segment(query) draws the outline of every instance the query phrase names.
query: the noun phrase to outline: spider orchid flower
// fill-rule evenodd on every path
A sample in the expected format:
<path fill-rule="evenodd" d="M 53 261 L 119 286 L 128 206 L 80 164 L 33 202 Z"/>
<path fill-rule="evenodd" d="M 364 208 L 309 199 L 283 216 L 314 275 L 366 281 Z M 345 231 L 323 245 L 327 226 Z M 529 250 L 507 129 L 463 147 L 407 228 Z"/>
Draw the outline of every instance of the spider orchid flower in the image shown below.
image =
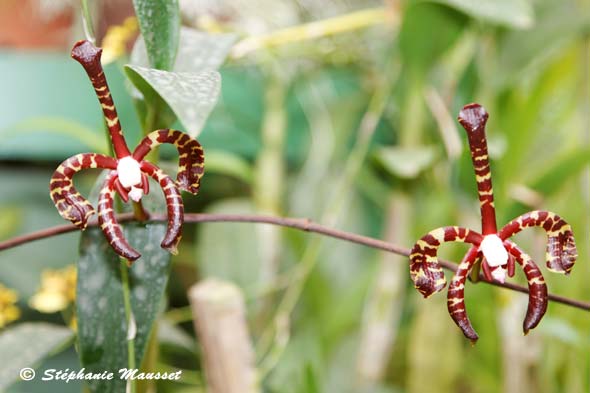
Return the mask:
<path fill-rule="evenodd" d="M 435 229 L 419 239 L 412 249 L 410 257 L 410 274 L 416 288 L 425 298 L 443 289 L 447 282 L 437 258 L 438 247 L 444 242 L 461 242 L 471 244 L 470 248 L 459 265 L 448 289 L 447 307 L 450 315 L 466 337 L 475 343 L 478 337 L 467 316 L 464 298 L 464 289 L 467 277 L 476 262 L 480 260 L 485 280 L 501 282 L 515 274 L 515 262 L 521 266 L 528 282 L 529 296 L 528 308 L 523 325 L 524 334 L 537 326 L 547 309 L 547 288 L 541 272 L 536 263 L 509 238 L 527 227 L 537 226 L 545 230 L 548 240 L 546 251 L 546 264 L 549 270 L 558 273 L 569 274 L 577 258 L 577 251 L 571 226 L 555 213 L 544 211 L 531 211 L 516 218 L 497 231 L 492 183 L 485 130 L 488 115 L 484 108 L 477 104 L 470 104 L 465 106 L 459 115 L 458 120 L 467 133 L 477 185 L 481 212 L 482 234 L 467 228 L 452 226 Z"/>
<path fill-rule="evenodd" d="M 98 218 L 100 226 L 110 244 L 117 254 L 127 259 L 130 264 L 141 256 L 127 241 L 116 218 L 113 207 L 113 197 L 116 192 L 124 202 L 131 200 L 139 202 L 144 195 L 149 193 L 149 177 L 155 180 L 162 189 L 166 199 L 168 219 L 166 235 L 160 246 L 174 254 L 181 237 L 184 212 L 180 189 L 197 194 L 204 171 L 204 160 L 203 149 L 197 141 L 181 131 L 165 129 L 156 130 L 146 136 L 132 153 L 129 149 L 124 138 L 115 106 L 101 64 L 101 50 L 88 41 L 79 41 L 74 46 L 71 53 L 72 57 L 82 65 L 89 77 L 100 103 L 109 133 L 115 157 L 94 153 L 83 153 L 70 157 L 58 166 L 50 181 L 50 195 L 61 216 L 82 230 L 86 228 L 89 217 L 96 213 L 89 201 L 79 194 L 73 184 L 73 176 L 84 168 L 100 168 L 110 170 L 99 194 L 98 207 Z M 155 165 L 143 159 L 151 150 L 163 143 L 175 144 L 179 154 L 179 166 L 176 181 L 171 178 Z"/>

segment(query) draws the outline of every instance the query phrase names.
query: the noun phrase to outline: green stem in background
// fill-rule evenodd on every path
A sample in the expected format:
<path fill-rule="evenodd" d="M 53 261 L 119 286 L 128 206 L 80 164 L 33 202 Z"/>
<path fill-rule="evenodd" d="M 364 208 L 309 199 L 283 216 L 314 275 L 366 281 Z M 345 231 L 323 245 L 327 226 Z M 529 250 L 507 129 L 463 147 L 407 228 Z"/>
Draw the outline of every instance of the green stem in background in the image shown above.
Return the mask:
<path fill-rule="evenodd" d="M 285 109 L 286 83 L 282 79 L 277 65 L 271 63 L 265 96 L 265 113 L 261 129 L 262 147 L 256 162 L 254 176 L 254 200 L 257 211 L 262 214 L 278 215 L 282 214 L 282 203 L 285 173 L 284 152 L 287 123 L 287 114 Z M 274 280 L 277 272 L 281 246 L 281 234 L 279 228 L 261 227 L 259 231 L 259 246 L 261 254 L 260 282 L 268 282 Z"/>
<path fill-rule="evenodd" d="M 82 17 L 83 27 L 85 33 L 86 39 L 96 45 L 96 38 L 93 26 L 93 23 L 88 4 L 88 0 L 81 0 Z"/>
<path fill-rule="evenodd" d="M 407 257 L 381 252 L 378 257 L 378 267 L 368 291 L 367 299 L 364 304 L 356 366 L 358 386 L 358 391 L 372 391 L 376 390 L 385 377 L 399 332 L 401 316 L 404 310 L 405 291 L 407 278 Z M 408 244 L 414 215 L 413 202 L 409 194 L 399 190 L 393 190 L 389 197 L 384 226 L 384 239 L 389 242 L 403 244 Z"/>
<path fill-rule="evenodd" d="M 128 350 L 128 369 L 136 369 L 135 354 L 135 333 L 129 331 L 131 330 L 135 331 L 135 323 L 131 304 L 130 283 L 128 271 L 128 268 L 122 259 L 120 265 L 121 277 L 125 310 L 127 328 L 128 328 L 127 336 Z M 130 378 L 127 383 L 129 384 L 127 391 L 129 393 L 136 393 L 136 381 Z"/>
<path fill-rule="evenodd" d="M 259 36 L 254 36 L 248 37 L 236 44 L 232 51 L 232 58 L 241 58 L 252 52 L 260 50 L 269 49 L 299 42 L 312 40 L 366 28 L 376 25 L 387 23 L 398 23 L 395 14 L 397 10 L 384 7 L 378 7 L 356 11 L 346 14 L 322 20 L 283 29 Z"/>
<path fill-rule="evenodd" d="M 359 126 L 357 140 L 346 162 L 344 170 L 333 193 L 327 208 L 322 217 L 321 222 L 329 226 L 334 226 L 340 213 L 349 201 L 350 191 L 355 179 L 364 163 L 369 150 L 371 141 L 390 95 L 397 72 L 391 71 L 392 63 L 388 62 L 385 73 L 385 79 L 376 83 L 376 89 L 371 99 Z M 262 360 L 260 369 L 261 379 L 273 368 L 287 344 L 284 340 L 275 340 L 275 337 L 288 337 L 288 332 L 277 332 L 277 327 L 283 327 L 289 329 L 288 323 L 280 323 L 288 320 L 298 301 L 307 279 L 317 262 L 321 251 L 322 238 L 315 238 L 307 247 L 300 262 L 297 266 L 292 282 L 287 288 L 275 314 L 275 324 L 264 330 L 257 345 L 257 351 L 260 357 L 269 354 L 268 358 Z M 275 341 L 280 346 L 280 350 L 271 347 Z"/>

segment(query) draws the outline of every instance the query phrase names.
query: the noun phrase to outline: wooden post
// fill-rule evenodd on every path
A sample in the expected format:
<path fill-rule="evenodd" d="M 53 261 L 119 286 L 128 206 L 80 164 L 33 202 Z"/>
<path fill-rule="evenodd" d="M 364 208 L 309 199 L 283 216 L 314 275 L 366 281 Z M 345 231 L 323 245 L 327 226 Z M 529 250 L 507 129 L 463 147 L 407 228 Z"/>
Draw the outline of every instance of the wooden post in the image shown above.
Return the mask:
<path fill-rule="evenodd" d="M 208 279 L 189 288 L 188 295 L 194 318 L 195 329 L 202 348 L 203 355 L 202 359 L 208 386 L 208 393 L 256 393 L 260 392 L 255 365 L 255 357 L 247 327 L 244 297 L 239 288 L 231 283 L 214 279 Z"/>

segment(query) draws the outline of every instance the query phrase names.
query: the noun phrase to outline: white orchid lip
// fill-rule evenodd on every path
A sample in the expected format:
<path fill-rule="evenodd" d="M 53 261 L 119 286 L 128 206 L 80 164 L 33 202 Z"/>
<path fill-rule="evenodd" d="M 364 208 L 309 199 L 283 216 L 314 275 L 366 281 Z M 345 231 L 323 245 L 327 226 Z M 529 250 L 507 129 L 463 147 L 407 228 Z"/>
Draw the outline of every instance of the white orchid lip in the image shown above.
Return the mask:
<path fill-rule="evenodd" d="M 143 190 L 144 189 L 133 186 L 132 186 L 130 191 L 128 194 L 128 195 L 133 201 L 138 202 L 140 201 L 143 195 Z"/>
<path fill-rule="evenodd" d="M 501 239 L 497 235 L 493 234 L 491 235 L 485 235 L 480 245 L 480 249 L 486 259 L 487 263 L 491 267 L 496 267 L 501 266 L 507 264 L 508 260 L 508 253 L 505 248 Z"/>
<path fill-rule="evenodd" d="M 506 278 L 506 271 L 505 269 L 501 267 L 498 267 L 493 270 L 492 270 L 491 274 L 494 280 L 495 280 L 501 283 L 504 283 Z"/>
<path fill-rule="evenodd" d="M 140 166 L 138 161 L 129 156 L 122 158 L 118 160 L 117 171 L 119 181 L 123 187 L 128 188 L 141 184 L 142 179 Z"/>

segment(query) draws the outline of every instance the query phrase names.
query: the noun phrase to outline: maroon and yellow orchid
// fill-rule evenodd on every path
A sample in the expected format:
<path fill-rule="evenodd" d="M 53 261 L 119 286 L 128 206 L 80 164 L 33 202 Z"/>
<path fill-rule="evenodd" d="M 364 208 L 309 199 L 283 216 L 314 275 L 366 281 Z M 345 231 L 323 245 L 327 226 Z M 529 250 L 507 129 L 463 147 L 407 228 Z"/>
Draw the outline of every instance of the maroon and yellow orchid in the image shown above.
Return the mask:
<path fill-rule="evenodd" d="M 467 316 L 464 298 L 464 288 L 467 277 L 477 261 L 481 261 L 482 269 L 486 280 L 504 282 L 507 274 L 511 278 L 515 272 L 515 261 L 522 267 L 528 282 L 529 294 L 528 310 L 523 324 L 524 333 L 537 326 L 547 309 L 547 288 L 540 270 L 534 261 L 513 242 L 509 238 L 527 227 L 538 226 L 546 231 L 548 238 L 546 253 L 546 263 L 549 270 L 554 272 L 568 274 L 572 269 L 577 257 L 577 252 L 573 233 L 569 224 L 556 214 L 545 211 L 532 211 L 520 216 L 506 224 L 501 230 L 497 231 L 491 173 L 485 131 L 488 115 L 484 108 L 477 104 L 470 104 L 465 106 L 459 115 L 458 120 L 467 133 L 476 179 L 481 210 L 482 234 L 466 228 L 452 226 L 435 229 L 419 239 L 412 249 L 410 257 L 410 274 L 415 286 L 425 298 L 444 288 L 447 282 L 437 258 L 438 247 L 444 242 L 457 242 L 470 243 L 471 247 L 459 265 L 449 287 L 447 304 L 450 315 L 466 337 L 475 343 L 478 337 Z"/>
<path fill-rule="evenodd" d="M 81 195 L 74 186 L 72 178 L 77 172 L 87 168 L 100 168 L 110 170 L 100 192 L 98 203 L 98 218 L 100 226 L 110 244 L 117 254 L 125 258 L 131 263 L 139 258 L 140 254 L 129 245 L 116 218 L 113 206 L 113 197 L 116 192 L 125 203 L 130 199 L 138 203 L 149 190 L 148 176 L 152 178 L 161 186 L 166 199 L 168 219 L 166 235 L 160 246 L 175 254 L 181 235 L 184 218 L 184 210 L 180 190 L 197 194 L 204 171 L 204 160 L 203 149 L 197 141 L 181 131 L 165 129 L 157 130 L 147 135 L 132 153 L 126 143 L 100 60 L 102 50 L 88 41 L 79 41 L 74 46 L 71 53 L 72 57 L 82 65 L 89 77 L 101 105 L 115 155 L 114 157 L 96 153 L 83 153 L 70 157 L 58 166 L 50 181 L 50 195 L 61 216 L 82 230 L 86 228 L 88 220 L 95 212 L 90 202 Z M 155 165 L 145 160 L 145 156 L 154 148 L 163 143 L 175 144 L 179 154 L 179 166 L 176 182 Z"/>

